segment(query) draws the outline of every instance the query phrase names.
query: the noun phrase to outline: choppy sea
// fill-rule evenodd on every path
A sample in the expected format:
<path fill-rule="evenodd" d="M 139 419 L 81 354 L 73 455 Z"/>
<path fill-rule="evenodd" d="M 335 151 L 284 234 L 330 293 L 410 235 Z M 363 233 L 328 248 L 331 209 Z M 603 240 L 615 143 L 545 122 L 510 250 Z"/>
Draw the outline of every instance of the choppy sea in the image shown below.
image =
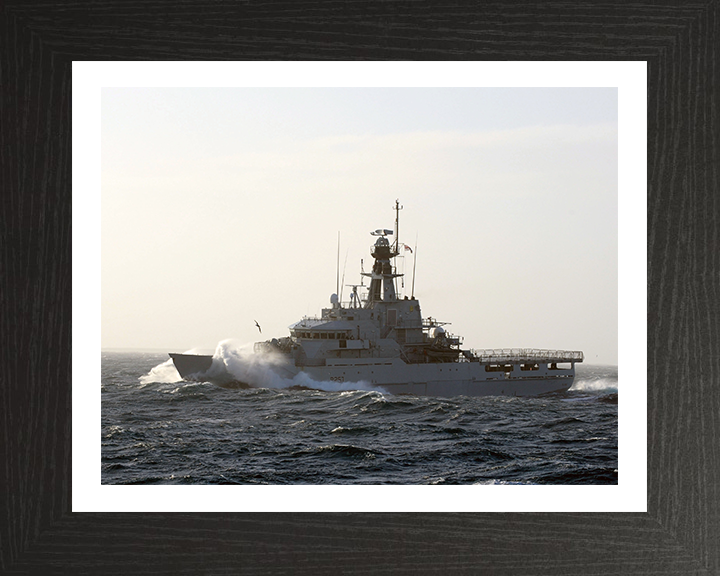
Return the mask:
<path fill-rule="evenodd" d="M 300 389 L 243 389 L 218 387 L 214 384 L 182 381 L 167 360 L 167 354 L 102 352 L 102 484 L 618 484 L 618 367 L 578 364 L 576 381 L 569 391 L 536 398 L 504 397 L 464 397 L 444 398 L 389 395 L 374 391 L 331 391 Z"/>

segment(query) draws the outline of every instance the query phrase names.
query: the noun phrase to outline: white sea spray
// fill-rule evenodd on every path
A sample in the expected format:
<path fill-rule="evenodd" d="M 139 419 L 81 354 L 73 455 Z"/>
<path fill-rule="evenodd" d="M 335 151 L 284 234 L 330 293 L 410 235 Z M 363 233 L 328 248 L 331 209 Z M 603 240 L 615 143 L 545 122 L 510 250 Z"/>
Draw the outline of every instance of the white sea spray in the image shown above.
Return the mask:
<path fill-rule="evenodd" d="M 153 383 L 174 383 L 182 380 L 171 359 L 170 359 L 152 368 L 147 374 L 140 376 L 139 380 L 142 385 L 145 385 Z"/>
<path fill-rule="evenodd" d="M 607 394 L 614 393 L 618 393 L 618 376 L 617 367 L 595 366 L 579 366 L 577 370 L 576 377 L 571 390 L 595 393 L 603 393 Z"/>
<path fill-rule="evenodd" d="M 253 350 L 253 345 L 240 343 L 236 340 L 228 339 L 219 343 L 213 356 L 213 363 L 210 369 L 206 374 L 209 379 L 217 377 L 226 372 L 239 381 L 257 388 L 287 389 L 293 387 L 302 387 L 326 391 L 372 390 L 382 392 L 386 392 L 366 381 L 349 382 L 323 381 L 314 380 L 309 374 L 301 372 L 294 374 L 288 369 L 285 359 L 281 356 L 270 354 L 256 354 Z"/>

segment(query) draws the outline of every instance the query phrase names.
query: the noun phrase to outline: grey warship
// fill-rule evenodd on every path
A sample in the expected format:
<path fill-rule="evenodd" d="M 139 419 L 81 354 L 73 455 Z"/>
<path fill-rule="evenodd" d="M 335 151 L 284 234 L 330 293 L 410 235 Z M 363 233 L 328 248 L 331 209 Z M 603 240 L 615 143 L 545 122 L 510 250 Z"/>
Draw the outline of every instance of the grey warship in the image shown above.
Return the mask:
<path fill-rule="evenodd" d="M 331 296 L 331 307 L 322 310 L 320 317 L 305 317 L 289 326 L 289 335 L 255 343 L 252 351 L 257 360 L 267 359 L 267 366 L 286 382 L 305 374 L 301 381 L 341 383 L 344 389 L 372 387 L 387 393 L 433 396 L 535 396 L 568 390 L 574 381 L 575 363 L 583 361 L 583 352 L 577 351 L 517 348 L 481 350 L 465 348 L 462 339 L 446 330 L 447 323 L 422 315 L 419 301 L 414 297 L 414 277 L 412 296 L 399 296 L 396 283 L 401 276 L 394 262 L 403 246 L 398 240 L 400 204 L 395 202 L 395 230 L 379 229 L 370 233 L 377 238 L 370 252 L 374 260 L 371 272 L 361 271 L 361 276 L 370 280 L 368 285 L 353 285 L 349 303 L 342 304 L 336 293 Z M 208 381 L 223 385 L 231 383 L 244 387 L 267 387 L 266 382 L 241 382 L 228 370 L 220 356 L 170 353 L 170 357 L 181 377 L 187 380 Z"/>

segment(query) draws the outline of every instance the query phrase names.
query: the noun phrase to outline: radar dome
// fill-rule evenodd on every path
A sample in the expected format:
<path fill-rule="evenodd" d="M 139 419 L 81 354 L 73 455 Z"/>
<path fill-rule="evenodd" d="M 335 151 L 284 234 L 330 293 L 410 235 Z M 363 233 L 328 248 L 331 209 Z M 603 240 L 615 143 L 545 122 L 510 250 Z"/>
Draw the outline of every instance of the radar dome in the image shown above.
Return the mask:
<path fill-rule="evenodd" d="M 334 293 L 332 294 L 331 295 L 330 300 L 331 304 L 335 305 L 338 304 L 338 295 Z"/>
<path fill-rule="evenodd" d="M 430 337 L 435 338 L 440 337 L 445 335 L 445 331 L 441 326 L 437 326 L 433 328 L 432 328 L 430 332 Z"/>

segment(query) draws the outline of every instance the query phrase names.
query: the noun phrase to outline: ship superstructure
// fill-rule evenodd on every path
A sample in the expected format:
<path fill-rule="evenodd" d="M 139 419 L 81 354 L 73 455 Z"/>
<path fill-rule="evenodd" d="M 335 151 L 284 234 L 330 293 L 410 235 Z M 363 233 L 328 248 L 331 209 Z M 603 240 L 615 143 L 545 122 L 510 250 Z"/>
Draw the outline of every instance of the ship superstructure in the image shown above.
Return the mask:
<path fill-rule="evenodd" d="M 330 297 L 331 306 L 322 310 L 320 317 L 305 317 L 289 326 L 289 336 L 255 343 L 253 353 L 273 359 L 269 364 L 282 378 L 290 379 L 303 372 L 315 382 L 363 383 L 390 393 L 441 396 L 467 395 L 472 396 L 497 395 L 530 396 L 567 390 L 574 380 L 576 362 L 583 362 L 583 353 L 578 351 L 534 349 L 509 349 L 475 350 L 463 347 L 462 338 L 453 335 L 444 328 L 447 324 L 422 315 L 419 301 L 414 297 L 414 277 L 412 296 L 399 296 L 395 281 L 402 276 L 393 263 L 403 246 L 398 240 L 400 204 L 395 201 L 395 230 L 379 229 L 370 233 L 377 238 L 370 252 L 374 260 L 371 272 L 361 272 L 362 276 L 370 279 L 369 285 L 353 285 L 349 303 L 343 305 L 336 293 Z M 217 365 L 218 357 L 184 354 L 170 354 L 182 378 L 231 382 L 234 376 Z M 248 387 L 263 385 L 255 382 L 240 382 Z"/>

